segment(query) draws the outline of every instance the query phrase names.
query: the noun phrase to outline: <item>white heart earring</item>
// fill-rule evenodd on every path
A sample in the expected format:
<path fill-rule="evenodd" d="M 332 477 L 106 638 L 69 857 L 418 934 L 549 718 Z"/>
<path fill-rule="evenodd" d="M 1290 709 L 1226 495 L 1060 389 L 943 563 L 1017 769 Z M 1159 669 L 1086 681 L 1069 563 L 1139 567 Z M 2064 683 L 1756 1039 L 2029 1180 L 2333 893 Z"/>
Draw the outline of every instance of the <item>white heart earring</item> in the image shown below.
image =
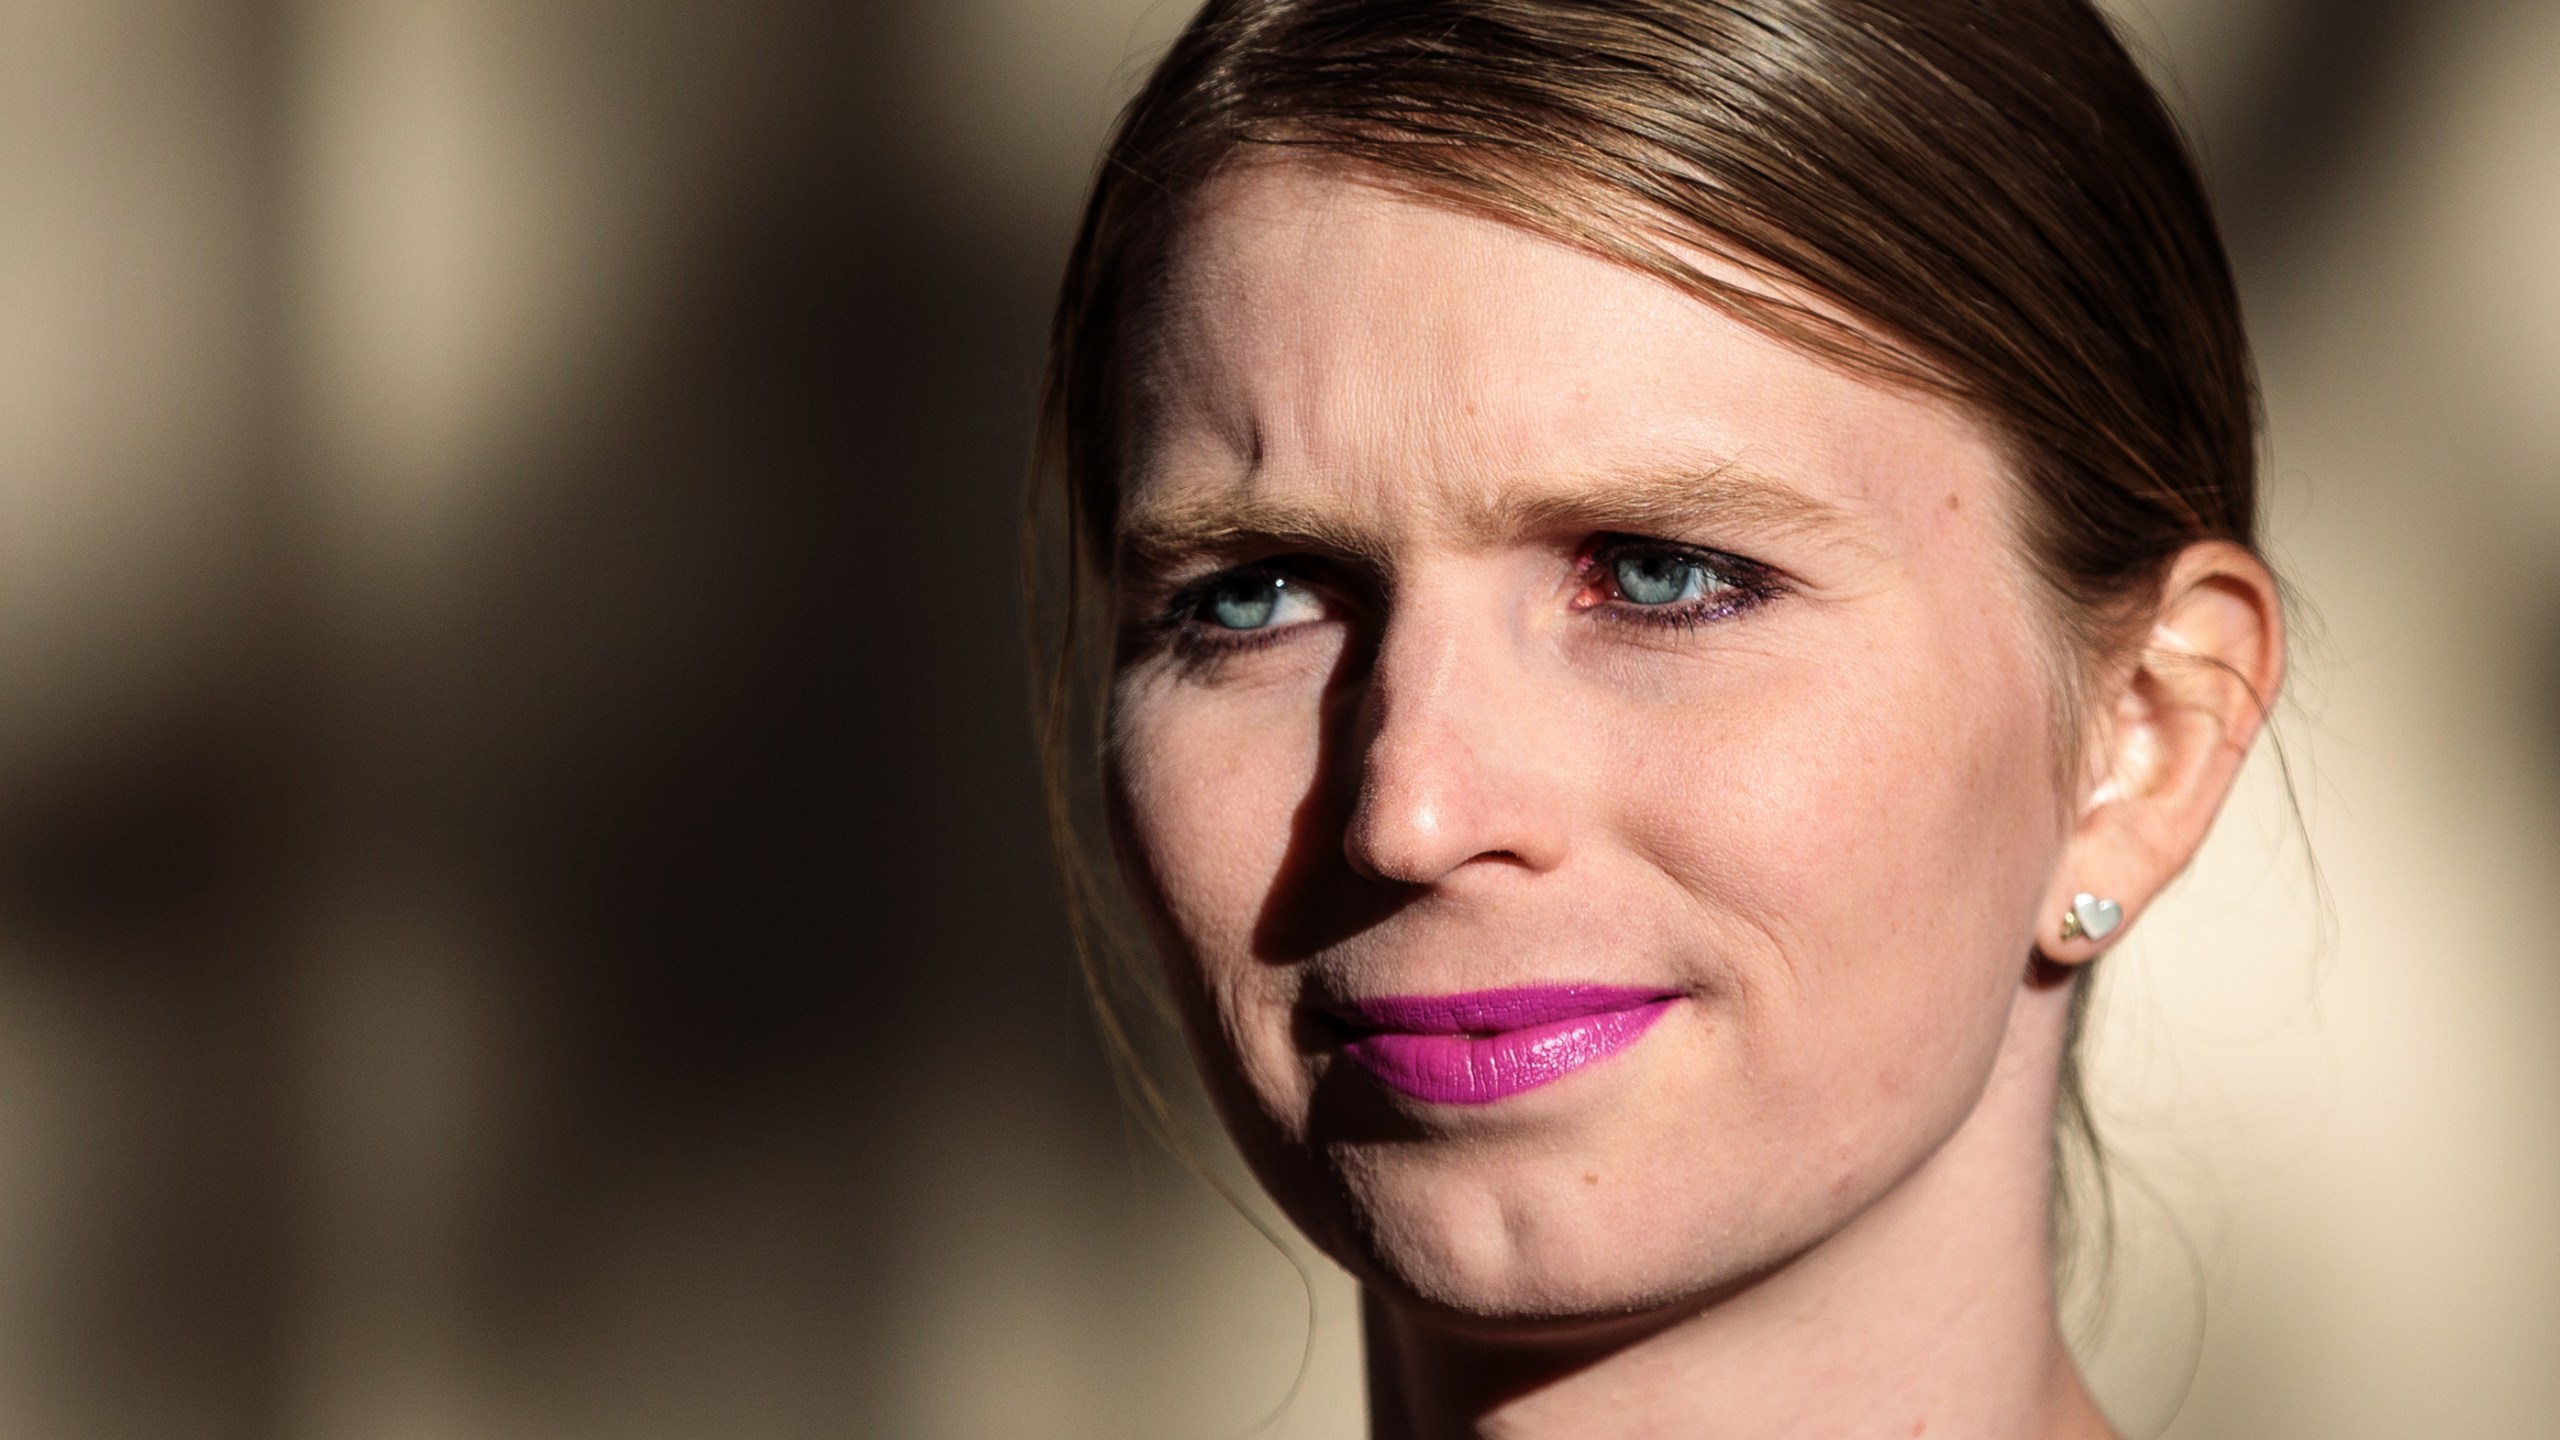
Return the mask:
<path fill-rule="evenodd" d="M 2070 909 L 2063 918 L 2060 937 L 2066 941 L 2085 937 L 2093 941 L 2102 941 L 2119 927 L 2123 918 L 2122 906 L 2116 901 L 2084 892 L 2076 895 Z"/>

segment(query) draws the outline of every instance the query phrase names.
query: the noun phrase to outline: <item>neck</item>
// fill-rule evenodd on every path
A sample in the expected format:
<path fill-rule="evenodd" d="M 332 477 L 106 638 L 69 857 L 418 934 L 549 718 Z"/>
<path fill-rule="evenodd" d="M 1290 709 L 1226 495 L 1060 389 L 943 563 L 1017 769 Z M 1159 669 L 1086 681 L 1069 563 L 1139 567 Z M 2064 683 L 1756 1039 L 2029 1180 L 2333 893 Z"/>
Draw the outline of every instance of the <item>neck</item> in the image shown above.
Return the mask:
<path fill-rule="evenodd" d="M 1926 1437 L 1930 1440 L 2106 1440 L 2111 1437 L 2058 1333 L 2050 1265 L 2051 1138 L 2068 987 L 2023 987 L 2002 1054 L 1975 1112 L 1938 1150 L 1843 1229 L 1764 1276 L 1706 1304 L 1609 1327 L 1521 1336 L 1461 1330 L 1369 1295 L 1365 1309 L 1372 1418 L 1376 1440 L 1573 1440 L 1577 1437 L 1682 1437 L 1686 1440 L 1832 1440 L 1844 1436 Z"/>

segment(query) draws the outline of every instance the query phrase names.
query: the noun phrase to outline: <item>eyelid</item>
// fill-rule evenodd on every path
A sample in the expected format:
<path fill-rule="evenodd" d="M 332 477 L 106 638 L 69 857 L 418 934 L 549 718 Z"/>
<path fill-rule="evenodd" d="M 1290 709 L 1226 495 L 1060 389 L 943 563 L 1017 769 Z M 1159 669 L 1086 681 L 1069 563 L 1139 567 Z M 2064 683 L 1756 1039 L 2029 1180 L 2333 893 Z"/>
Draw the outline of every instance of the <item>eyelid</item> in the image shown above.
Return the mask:
<path fill-rule="evenodd" d="M 1317 555 L 1286 553 L 1234 561 L 1148 584 L 1131 611 L 1140 630 L 1207 660 L 1271 644 L 1320 619 L 1342 619 L 1384 597 L 1364 596 L 1359 575 L 1337 574 L 1343 567 Z M 1689 628 L 1739 617 L 1794 589 L 1793 579 L 1776 566 L 1710 545 L 1633 533 L 1607 532 L 1586 539 L 1572 565 L 1579 591 L 1574 609 L 1603 621 L 1642 626 Z M 1670 553 L 1707 567 L 1723 584 L 1721 589 L 1692 601 L 1643 606 L 1613 594 L 1583 602 L 1596 584 L 1616 590 L 1608 561 L 1636 550 Z M 1202 622 L 1198 611 L 1220 585 L 1259 573 L 1285 578 L 1292 589 L 1323 607 L 1320 615 L 1256 630 L 1232 630 Z"/>
<path fill-rule="evenodd" d="M 1630 552 L 1657 551 L 1679 555 L 1712 571 L 1728 588 L 1689 602 L 1647 606 L 1613 595 L 1576 605 L 1577 610 L 1611 622 L 1649 626 L 1691 627 L 1726 620 L 1758 608 L 1792 589 L 1788 577 L 1775 567 L 1740 554 L 1690 542 L 1621 533 L 1603 533 L 1585 542 L 1575 568 L 1586 596 L 1595 584 L 1617 589 L 1609 561 Z"/>
<path fill-rule="evenodd" d="M 1220 586 L 1243 578 L 1266 575 L 1284 580 L 1293 585 L 1320 591 L 1323 587 L 1306 573 L 1306 568 L 1291 557 L 1243 560 L 1206 568 L 1177 581 L 1164 582 L 1162 589 L 1165 603 L 1174 606 L 1197 602 Z"/>
<path fill-rule="evenodd" d="M 1146 627 L 1179 648 L 1205 659 L 1240 652 L 1271 643 L 1332 614 L 1342 604 L 1334 588 L 1311 576 L 1304 556 L 1280 556 L 1221 566 L 1169 585 L 1148 609 L 1153 613 Z M 1287 591 L 1320 606 L 1318 615 L 1251 630 L 1234 630 L 1200 621 L 1199 610 L 1221 585 L 1261 574 L 1285 581 Z"/>
<path fill-rule="evenodd" d="M 1577 560 L 1577 571 L 1587 574 L 1600 570 L 1604 561 L 1631 552 L 1656 551 L 1676 554 L 1703 565 L 1735 584 L 1783 581 L 1783 573 L 1776 567 L 1743 554 L 1700 543 L 1634 534 L 1604 533 L 1586 541 Z"/>

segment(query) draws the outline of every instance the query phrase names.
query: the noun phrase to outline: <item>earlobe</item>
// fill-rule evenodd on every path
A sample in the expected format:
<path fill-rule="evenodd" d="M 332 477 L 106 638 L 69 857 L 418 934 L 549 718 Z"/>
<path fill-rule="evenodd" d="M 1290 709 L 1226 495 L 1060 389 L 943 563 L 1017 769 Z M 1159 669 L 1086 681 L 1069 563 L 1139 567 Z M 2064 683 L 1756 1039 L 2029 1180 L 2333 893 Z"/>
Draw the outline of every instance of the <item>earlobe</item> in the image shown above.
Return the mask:
<path fill-rule="evenodd" d="M 2049 959 L 2068 964 L 2092 960 L 2190 862 L 2233 785 L 2283 677 L 2282 605 L 2272 575 L 2261 561 L 2239 545 L 2216 541 L 2191 545 L 2171 563 L 2144 645 L 2105 696 L 2104 721 L 2090 737 L 2095 762 L 2038 927 L 2038 946 Z"/>

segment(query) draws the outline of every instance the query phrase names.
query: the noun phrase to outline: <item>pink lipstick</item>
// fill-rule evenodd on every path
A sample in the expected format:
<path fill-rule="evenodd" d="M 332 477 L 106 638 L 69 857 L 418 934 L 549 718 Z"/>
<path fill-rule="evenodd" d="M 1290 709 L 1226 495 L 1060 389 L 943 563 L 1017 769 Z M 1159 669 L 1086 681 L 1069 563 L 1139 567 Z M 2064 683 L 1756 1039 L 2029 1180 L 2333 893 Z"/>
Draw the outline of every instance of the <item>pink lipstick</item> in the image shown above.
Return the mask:
<path fill-rule="evenodd" d="M 1546 1084 L 1607 1058 L 1639 1040 L 1678 997 L 1673 990 L 1570 984 L 1411 997 L 1374 997 L 1335 1007 L 1361 1034 L 1345 1046 L 1346 1055 L 1388 1087 L 1425 1102 L 1456 1105 L 1486 1105 Z"/>

